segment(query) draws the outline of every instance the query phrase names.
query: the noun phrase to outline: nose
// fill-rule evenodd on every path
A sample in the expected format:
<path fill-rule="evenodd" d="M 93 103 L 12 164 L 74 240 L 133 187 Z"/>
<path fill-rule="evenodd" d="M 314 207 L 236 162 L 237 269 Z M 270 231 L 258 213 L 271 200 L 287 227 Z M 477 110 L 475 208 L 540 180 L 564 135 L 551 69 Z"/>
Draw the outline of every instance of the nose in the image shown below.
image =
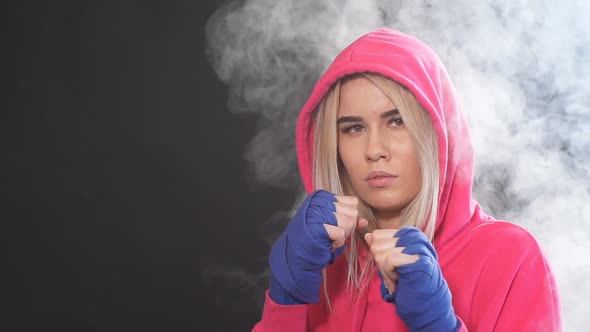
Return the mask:
<path fill-rule="evenodd" d="M 385 139 L 382 135 L 379 130 L 374 130 L 369 133 L 367 142 L 366 151 L 366 155 L 367 161 L 371 162 L 375 162 L 381 159 L 390 160 L 390 152 L 385 143 Z"/>

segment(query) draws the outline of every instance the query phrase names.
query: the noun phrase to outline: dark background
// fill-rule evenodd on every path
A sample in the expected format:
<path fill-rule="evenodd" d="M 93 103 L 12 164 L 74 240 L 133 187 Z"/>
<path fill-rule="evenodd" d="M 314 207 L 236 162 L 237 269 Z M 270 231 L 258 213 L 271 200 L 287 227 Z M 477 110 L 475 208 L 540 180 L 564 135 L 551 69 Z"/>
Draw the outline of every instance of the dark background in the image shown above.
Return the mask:
<path fill-rule="evenodd" d="M 17 118 L 13 125 L 6 121 L 3 160 L 6 218 L 2 224 L 17 227 L 18 233 L 4 232 L 8 255 L 6 271 L 15 274 L 7 293 L 16 296 L 10 307 L 18 309 L 3 323 L 12 331 L 248 331 L 259 318 L 265 281 L 255 278 L 265 270 L 269 246 L 258 228 L 278 210 L 289 208 L 295 196 L 289 191 L 266 187 L 249 180 L 243 155 L 244 147 L 256 131 L 255 115 L 233 115 L 228 111 L 226 86 L 218 80 L 205 58 L 205 21 L 224 1 L 70 1 L 22 2 L 4 10 L 9 27 L 4 46 L 12 61 L 7 62 L 9 84 L 4 115 Z M 249 276 L 259 284 L 247 284 Z"/>

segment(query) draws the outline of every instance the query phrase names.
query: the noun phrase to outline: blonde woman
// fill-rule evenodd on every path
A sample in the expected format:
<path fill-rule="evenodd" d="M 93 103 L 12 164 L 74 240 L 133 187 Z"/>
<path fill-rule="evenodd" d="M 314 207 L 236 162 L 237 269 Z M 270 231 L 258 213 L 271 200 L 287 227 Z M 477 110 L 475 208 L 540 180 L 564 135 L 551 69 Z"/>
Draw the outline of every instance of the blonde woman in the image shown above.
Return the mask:
<path fill-rule="evenodd" d="M 427 45 L 412 37 L 391 29 L 378 29 L 359 38 L 340 53 L 317 83 L 299 118 L 297 126 L 297 153 L 302 179 L 308 194 L 284 232 L 272 247 L 269 257 L 271 280 L 261 319 L 252 331 L 559 331 L 561 327 L 558 294 L 550 267 L 537 241 L 527 230 L 512 223 L 498 220 L 486 214 L 472 197 L 473 155 L 467 124 L 451 82 L 441 61 Z"/>

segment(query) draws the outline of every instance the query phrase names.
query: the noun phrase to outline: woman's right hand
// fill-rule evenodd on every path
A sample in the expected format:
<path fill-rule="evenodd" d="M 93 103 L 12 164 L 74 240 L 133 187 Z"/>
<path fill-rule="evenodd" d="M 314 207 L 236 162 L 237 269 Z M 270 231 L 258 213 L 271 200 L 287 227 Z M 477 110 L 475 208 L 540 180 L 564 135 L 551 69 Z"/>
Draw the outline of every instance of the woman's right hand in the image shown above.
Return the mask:
<path fill-rule="evenodd" d="M 358 198 L 349 196 L 336 196 L 326 190 L 317 190 L 309 195 L 300 206 L 297 212 L 283 233 L 271 248 L 269 263 L 271 271 L 271 284 L 270 295 L 276 302 L 285 304 L 302 303 L 319 303 L 319 293 L 322 279 L 321 270 L 331 263 L 342 253 L 346 239 L 353 234 L 357 227 L 365 227 L 367 223 L 366 219 L 358 217 Z"/>
<path fill-rule="evenodd" d="M 331 241 L 332 251 L 335 251 L 342 248 L 343 249 L 346 239 L 353 235 L 356 229 L 363 229 L 368 225 L 368 221 L 365 218 L 359 217 L 358 208 L 358 198 L 354 196 L 335 195 L 336 201 L 333 203 L 335 207 L 336 226 L 325 222 L 323 226 L 330 241 Z"/>

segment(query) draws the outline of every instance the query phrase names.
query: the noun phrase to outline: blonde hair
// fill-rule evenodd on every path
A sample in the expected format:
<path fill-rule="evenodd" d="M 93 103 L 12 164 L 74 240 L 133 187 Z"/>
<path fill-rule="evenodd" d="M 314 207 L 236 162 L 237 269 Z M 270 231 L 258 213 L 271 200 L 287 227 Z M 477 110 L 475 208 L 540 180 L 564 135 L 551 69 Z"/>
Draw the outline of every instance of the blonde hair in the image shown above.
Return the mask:
<path fill-rule="evenodd" d="M 349 195 L 358 197 L 353 188 L 347 173 L 338 155 L 338 139 L 337 122 L 341 85 L 351 78 L 360 77 L 366 78 L 382 91 L 396 106 L 415 145 L 421 172 L 421 189 L 414 199 L 401 212 L 401 226 L 413 226 L 423 230 L 429 239 L 433 241 L 438 207 L 439 179 L 438 148 L 436 134 L 429 116 L 408 89 L 390 79 L 378 74 L 370 73 L 357 73 L 340 79 L 333 85 L 314 111 L 312 115 L 314 138 L 312 170 L 314 189 L 324 189 L 338 195 Z M 362 232 L 357 230 L 350 240 L 349 249 L 345 251 L 348 261 L 347 285 L 363 291 L 375 272 L 373 260 L 369 258 L 362 267 L 358 262 L 358 245 L 366 246 Z M 377 227 L 377 220 L 371 208 L 359 198 L 359 214 L 370 222 L 368 228 L 373 229 Z M 324 287 L 327 303 L 330 305 L 326 287 Z M 327 282 L 324 272 L 324 286 Z"/>

